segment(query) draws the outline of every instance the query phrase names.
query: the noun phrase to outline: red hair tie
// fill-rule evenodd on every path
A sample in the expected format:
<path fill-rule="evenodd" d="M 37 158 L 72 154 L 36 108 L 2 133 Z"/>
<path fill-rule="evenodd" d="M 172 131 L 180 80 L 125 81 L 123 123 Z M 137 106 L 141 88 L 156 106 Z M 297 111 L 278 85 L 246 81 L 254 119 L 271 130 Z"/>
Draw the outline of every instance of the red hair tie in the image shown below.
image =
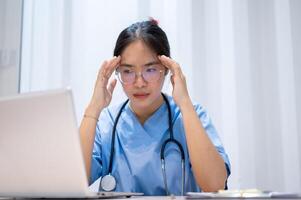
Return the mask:
<path fill-rule="evenodd" d="M 160 22 L 152 17 L 149 17 L 149 22 L 150 20 L 151 24 L 158 26 L 159 23 Z"/>

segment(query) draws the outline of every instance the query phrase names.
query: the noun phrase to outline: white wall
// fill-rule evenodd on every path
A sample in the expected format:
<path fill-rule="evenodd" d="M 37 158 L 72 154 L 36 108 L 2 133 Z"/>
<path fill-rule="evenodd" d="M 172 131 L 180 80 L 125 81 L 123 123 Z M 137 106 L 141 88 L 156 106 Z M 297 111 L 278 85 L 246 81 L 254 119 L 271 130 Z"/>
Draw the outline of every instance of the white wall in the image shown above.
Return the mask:
<path fill-rule="evenodd" d="M 21 40 L 21 26 L 22 4 L 22 0 L 1 0 L 0 3 L 0 96 L 12 95 L 18 93 L 19 85 L 19 56 L 21 45 L 20 38 Z"/>
<path fill-rule="evenodd" d="M 191 97 L 206 107 L 218 130 L 232 163 L 232 174 L 229 180 L 229 188 L 255 188 L 285 191 L 301 191 L 301 135 L 301 92 L 300 88 L 301 82 L 301 25 L 301 0 L 203 0 L 197 1 L 163 0 L 91 1 L 62 1 L 58 0 L 44 1 L 26 0 L 24 8 L 24 19 L 21 91 L 42 90 L 69 86 L 73 88 L 79 122 L 84 109 L 90 98 L 98 69 L 102 61 L 111 57 L 116 39 L 121 30 L 134 22 L 147 19 L 149 15 L 159 19 L 160 25 L 166 32 L 170 40 L 172 57 L 180 63 L 186 75 Z M 125 98 L 119 84 L 113 96 L 113 104 Z M 171 87 L 168 83 L 165 90 L 170 91 Z"/>

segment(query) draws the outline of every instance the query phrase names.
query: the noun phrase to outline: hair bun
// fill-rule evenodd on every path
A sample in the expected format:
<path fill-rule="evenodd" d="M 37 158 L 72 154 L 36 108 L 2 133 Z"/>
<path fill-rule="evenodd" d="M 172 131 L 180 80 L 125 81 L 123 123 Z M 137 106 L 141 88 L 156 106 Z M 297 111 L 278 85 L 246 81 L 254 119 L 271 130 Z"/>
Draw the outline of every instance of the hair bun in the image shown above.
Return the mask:
<path fill-rule="evenodd" d="M 154 25 L 158 26 L 159 23 L 160 22 L 152 17 L 149 17 L 149 20 L 152 25 Z"/>

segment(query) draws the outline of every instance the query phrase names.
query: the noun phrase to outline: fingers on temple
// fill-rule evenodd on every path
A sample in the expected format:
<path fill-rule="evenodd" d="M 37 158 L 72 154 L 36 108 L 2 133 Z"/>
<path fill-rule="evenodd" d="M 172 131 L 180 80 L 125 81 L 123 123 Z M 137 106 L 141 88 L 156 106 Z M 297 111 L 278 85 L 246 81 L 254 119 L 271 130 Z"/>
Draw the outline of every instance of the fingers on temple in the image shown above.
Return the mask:
<path fill-rule="evenodd" d="M 172 74 L 179 74 L 181 73 L 181 69 L 179 64 L 170 58 L 164 55 L 160 56 L 158 56 L 160 61 L 161 61 L 163 65 L 167 67 L 167 68 L 171 70 Z"/>
<path fill-rule="evenodd" d="M 118 64 L 120 61 L 120 56 L 116 57 L 113 57 L 112 59 L 104 61 L 99 70 L 98 74 L 98 78 L 100 78 L 102 80 L 108 80 L 118 65 Z"/>
<path fill-rule="evenodd" d="M 107 68 L 106 73 L 106 77 L 109 78 L 112 74 L 116 68 L 117 68 L 120 61 L 120 58 L 122 57 L 118 56 L 119 57 L 114 56 L 110 61 Z"/>

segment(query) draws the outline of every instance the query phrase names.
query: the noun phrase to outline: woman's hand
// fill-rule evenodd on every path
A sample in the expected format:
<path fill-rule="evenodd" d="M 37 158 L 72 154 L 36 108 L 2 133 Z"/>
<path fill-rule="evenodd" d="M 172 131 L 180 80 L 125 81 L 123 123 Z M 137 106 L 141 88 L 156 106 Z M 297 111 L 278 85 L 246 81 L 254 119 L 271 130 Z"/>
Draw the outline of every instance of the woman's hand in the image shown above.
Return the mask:
<path fill-rule="evenodd" d="M 97 119 L 102 109 L 106 107 L 110 104 L 112 97 L 113 91 L 116 85 L 117 81 L 118 80 L 114 79 L 108 84 L 108 82 L 112 74 L 118 65 L 120 61 L 120 56 L 118 56 L 106 61 L 104 61 L 100 69 L 99 70 L 97 78 L 94 89 L 93 95 L 89 105 L 86 112 L 89 112 L 89 115 L 93 115 Z"/>
<path fill-rule="evenodd" d="M 184 74 L 183 74 L 179 64 L 170 58 L 166 56 L 162 55 L 163 56 L 158 56 L 158 57 L 162 64 L 170 70 L 172 74 L 171 78 L 171 82 L 173 86 L 173 88 L 172 95 L 177 105 L 181 108 L 187 103 L 191 103 L 187 88 L 186 81 Z"/>

